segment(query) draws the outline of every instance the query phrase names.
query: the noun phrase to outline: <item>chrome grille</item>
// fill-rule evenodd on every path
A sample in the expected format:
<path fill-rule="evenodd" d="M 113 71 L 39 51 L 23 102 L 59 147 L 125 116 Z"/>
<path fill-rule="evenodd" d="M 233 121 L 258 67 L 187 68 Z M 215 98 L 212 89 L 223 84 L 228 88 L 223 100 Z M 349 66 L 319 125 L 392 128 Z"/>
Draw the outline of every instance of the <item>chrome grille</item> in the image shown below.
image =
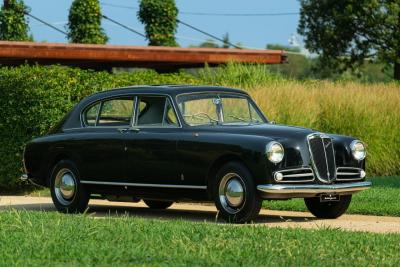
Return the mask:
<path fill-rule="evenodd" d="M 311 157 L 311 161 L 315 172 L 318 179 L 324 182 L 328 183 L 336 179 L 336 170 L 335 155 L 332 140 L 331 138 L 325 135 L 319 134 L 313 134 L 308 136 L 308 143 Z"/>
<path fill-rule="evenodd" d="M 301 167 L 303 168 L 290 169 L 280 170 L 274 173 L 275 182 L 276 181 L 282 183 L 291 183 L 306 182 L 310 182 L 314 180 L 314 176 L 313 172 L 311 168 Z M 278 174 L 282 174 L 282 179 L 280 180 L 277 179 Z"/>
<path fill-rule="evenodd" d="M 362 180 L 364 177 L 361 176 L 361 173 L 363 170 L 359 168 L 349 167 L 338 167 L 337 170 L 337 181 L 345 181 Z"/>

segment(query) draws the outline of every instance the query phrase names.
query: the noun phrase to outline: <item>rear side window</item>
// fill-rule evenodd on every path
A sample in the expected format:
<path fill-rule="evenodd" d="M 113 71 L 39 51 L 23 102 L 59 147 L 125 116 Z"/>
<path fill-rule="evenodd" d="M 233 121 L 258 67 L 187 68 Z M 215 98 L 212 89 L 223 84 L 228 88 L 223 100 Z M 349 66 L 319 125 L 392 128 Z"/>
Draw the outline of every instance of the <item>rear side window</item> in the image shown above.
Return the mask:
<path fill-rule="evenodd" d="M 97 117 L 100 107 L 100 103 L 98 103 L 92 106 L 87 109 L 84 115 L 84 119 L 85 125 L 90 126 L 95 126 L 96 124 Z"/>
<path fill-rule="evenodd" d="M 100 112 L 98 121 L 97 126 L 128 126 L 131 124 L 131 120 L 133 111 L 133 103 L 134 103 L 133 99 L 114 99 L 108 100 L 103 102 Z"/>

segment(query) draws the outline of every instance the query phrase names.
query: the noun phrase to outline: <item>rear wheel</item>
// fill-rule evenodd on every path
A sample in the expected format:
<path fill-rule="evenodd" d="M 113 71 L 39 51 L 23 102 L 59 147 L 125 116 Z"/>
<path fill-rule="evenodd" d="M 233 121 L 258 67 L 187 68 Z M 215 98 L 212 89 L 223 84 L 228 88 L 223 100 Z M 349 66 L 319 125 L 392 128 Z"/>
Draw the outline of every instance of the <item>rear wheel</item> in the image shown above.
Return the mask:
<path fill-rule="evenodd" d="M 166 201 L 148 200 L 143 200 L 144 202 L 149 208 L 154 209 L 166 209 L 170 207 L 170 206 L 174 203 L 170 201 Z"/>
<path fill-rule="evenodd" d="M 84 212 L 87 208 L 89 197 L 83 185 L 79 183 L 80 179 L 79 172 L 76 166 L 72 161 L 68 160 L 62 160 L 55 165 L 51 174 L 50 181 L 50 189 L 53 202 L 58 211 L 65 213 L 71 213 Z"/>
<path fill-rule="evenodd" d="M 256 192 L 256 188 L 252 176 L 246 167 L 242 164 L 238 162 L 231 162 L 221 167 L 217 174 L 213 186 L 213 191 L 215 203 L 221 217 L 227 222 L 240 223 L 248 222 L 254 219 L 258 214 L 261 208 L 262 200 Z"/>
<path fill-rule="evenodd" d="M 337 218 L 344 214 L 348 208 L 351 202 L 352 195 L 345 195 L 341 196 L 339 201 L 335 201 L 321 202 L 319 197 L 309 198 L 304 199 L 306 205 L 308 209 L 312 214 L 318 218 L 322 218 L 331 219 Z"/>

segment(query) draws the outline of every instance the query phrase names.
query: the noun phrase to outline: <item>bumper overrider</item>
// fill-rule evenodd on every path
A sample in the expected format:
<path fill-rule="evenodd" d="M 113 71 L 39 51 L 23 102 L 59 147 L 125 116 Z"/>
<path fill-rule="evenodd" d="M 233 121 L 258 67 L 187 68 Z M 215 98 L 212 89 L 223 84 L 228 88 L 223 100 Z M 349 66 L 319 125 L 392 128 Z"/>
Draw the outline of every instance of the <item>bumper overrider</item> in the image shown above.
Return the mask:
<path fill-rule="evenodd" d="M 260 194 L 263 198 L 270 199 L 281 199 L 294 198 L 313 197 L 326 194 L 349 195 L 360 191 L 368 189 L 371 187 L 372 183 L 368 181 L 362 181 L 358 182 L 330 184 L 301 184 L 303 185 L 295 184 L 270 184 L 258 185 L 257 188 Z"/>

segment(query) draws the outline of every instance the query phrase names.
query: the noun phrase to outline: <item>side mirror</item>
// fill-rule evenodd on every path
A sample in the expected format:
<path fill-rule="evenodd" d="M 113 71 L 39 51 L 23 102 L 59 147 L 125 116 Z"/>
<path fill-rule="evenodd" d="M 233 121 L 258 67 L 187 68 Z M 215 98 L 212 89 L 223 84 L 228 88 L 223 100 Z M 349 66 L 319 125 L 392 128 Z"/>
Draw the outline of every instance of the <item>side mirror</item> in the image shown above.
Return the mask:
<path fill-rule="evenodd" d="M 276 121 L 270 121 L 270 124 L 276 124 Z"/>

